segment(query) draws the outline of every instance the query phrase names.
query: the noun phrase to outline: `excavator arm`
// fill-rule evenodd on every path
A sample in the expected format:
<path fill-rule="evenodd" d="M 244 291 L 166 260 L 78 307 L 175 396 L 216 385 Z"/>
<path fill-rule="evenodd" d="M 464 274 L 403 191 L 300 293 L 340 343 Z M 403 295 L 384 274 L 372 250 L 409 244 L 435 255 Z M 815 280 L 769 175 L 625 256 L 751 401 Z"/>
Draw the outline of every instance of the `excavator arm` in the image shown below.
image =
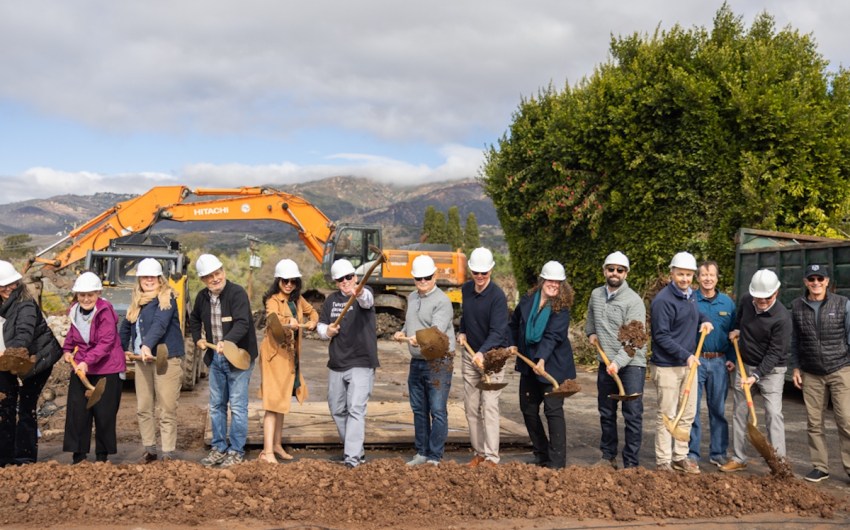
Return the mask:
<path fill-rule="evenodd" d="M 53 270 L 63 269 L 84 258 L 89 250 L 103 250 L 115 238 L 146 231 L 162 219 L 180 222 L 201 221 L 275 220 L 292 225 L 312 255 L 321 263 L 325 244 L 335 229 L 335 225 L 317 208 L 301 197 L 269 188 L 253 187 L 231 188 L 203 188 L 192 190 L 184 186 L 162 186 L 153 188 L 144 194 L 129 200 L 118 203 L 69 233 L 66 237 L 40 252 L 38 256 L 30 260 L 28 267 L 36 263 Z M 69 241 L 70 244 L 51 259 L 41 258 L 43 254 Z M 203 200 L 211 195 L 217 198 Z"/>

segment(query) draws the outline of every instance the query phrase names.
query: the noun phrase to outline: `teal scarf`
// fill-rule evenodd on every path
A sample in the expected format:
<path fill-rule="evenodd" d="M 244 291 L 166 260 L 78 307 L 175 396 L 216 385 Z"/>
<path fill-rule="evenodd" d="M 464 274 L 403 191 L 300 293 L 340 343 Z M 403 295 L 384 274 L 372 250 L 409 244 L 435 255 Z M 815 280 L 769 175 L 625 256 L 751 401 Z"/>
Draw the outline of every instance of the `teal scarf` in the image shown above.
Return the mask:
<path fill-rule="evenodd" d="M 547 324 L 551 311 L 551 304 L 547 303 L 543 308 L 537 311 L 540 303 L 541 293 L 539 289 L 534 295 L 532 303 L 531 313 L 526 325 L 525 336 L 525 340 L 527 344 L 535 344 L 540 342 Z"/>

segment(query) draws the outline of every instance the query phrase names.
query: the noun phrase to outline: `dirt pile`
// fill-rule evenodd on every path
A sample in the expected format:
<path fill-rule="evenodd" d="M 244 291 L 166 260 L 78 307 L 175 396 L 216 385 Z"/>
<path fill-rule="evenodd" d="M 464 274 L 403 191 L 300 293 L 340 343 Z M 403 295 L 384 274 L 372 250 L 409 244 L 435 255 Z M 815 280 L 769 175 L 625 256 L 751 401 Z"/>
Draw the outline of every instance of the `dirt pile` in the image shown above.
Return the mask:
<path fill-rule="evenodd" d="M 827 518 L 848 507 L 825 492 L 798 480 L 716 474 L 692 475 L 652 472 L 642 468 L 619 471 L 597 468 L 573 467 L 557 471 L 514 462 L 494 468 L 470 468 L 451 462 L 439 466 L 406 467 L 401 459 L 376 460 L 352 470 L 325 461 L 305 459 L 277 467 L 253 461 L 225 470 L 208 470 L 197 464 L 179 461 L 140 465 L 84 464 L 73 466 L 52 462 L 0 469 L 0 524 L 49 524 L 142 523 L 201 524 L 205 521 L 241 518 L 273 523 L 288 521 L 346 527 L 367 525 L 374 528 L 436 527 L 476 520 L 562 518 L 630 520 L 650 518 L 704 518 L 772 512 Z"/>

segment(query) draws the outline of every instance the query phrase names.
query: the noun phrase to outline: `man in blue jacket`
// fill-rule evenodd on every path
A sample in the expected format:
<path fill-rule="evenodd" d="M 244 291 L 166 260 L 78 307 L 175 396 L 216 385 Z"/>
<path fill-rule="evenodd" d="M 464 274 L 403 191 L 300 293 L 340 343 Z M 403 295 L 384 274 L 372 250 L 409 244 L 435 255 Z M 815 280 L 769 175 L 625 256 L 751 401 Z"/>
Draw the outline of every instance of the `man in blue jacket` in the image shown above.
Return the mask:
<path fill-rule="evenodd" d="M 728 336 L 733 327 L 736 316 L 735 304 L 730 297 L 716 289 L 718 278 L 718 267 L 715 261 L 706 261 L 700 265 L 697 278 L 700 287 L 696 294 L 697 305 L 701 313 L 708 316 L 715 329 L 706 337 L 701 355 L 698 376 L 696 411 L 692 425 L 689 446 L 689 458 L 698 463 L 700 459 L 701 427 L 699 408 L 704 394 L 708 411 L 710 436 L 709 453 L 709 462 L 719 467 L 727 463 L 727 451 L 729 443 L 728 424 L 725 414 L 725 406 L 729 385 L 729 373 L 735 370 L 735 353 Z"/>
<path fill-rule="evenodd" d="M 694 256 L 686 252 L 680 252 L 673 257 L 670 264 L 671 282 L 658 293 L 651 303 L 651 324 L 652 352 L 651 363 L 655 366 L 653 377 L 658 397 L 658 407 L 656 427 L 656 464 L 659 471 L 675 470 L 695 474 L 700 472 L 698 465 L 688 457 L 688 443 L 674 439 L 665 426 L 663 415 L 673 418 L 677 415 L 679 396 L 684 392 L 689 370 L 700 362 L 695 358 L 698 332 L 713 330 L 711 322 L 699 312 L 694 292 L 691 286 L 697 266 Z M 696 411 L 695 399 L 689 399 L 678 427 L 689 431 Z M 696 394 L 697 382 L 694 377 L 689 396 Z"/>

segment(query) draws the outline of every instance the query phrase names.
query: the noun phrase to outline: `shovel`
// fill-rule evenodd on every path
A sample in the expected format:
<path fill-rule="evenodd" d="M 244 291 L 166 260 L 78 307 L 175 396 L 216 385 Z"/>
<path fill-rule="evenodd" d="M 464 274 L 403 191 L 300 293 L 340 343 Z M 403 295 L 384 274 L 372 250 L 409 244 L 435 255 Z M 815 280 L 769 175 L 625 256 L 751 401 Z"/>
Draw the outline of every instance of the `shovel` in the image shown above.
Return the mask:
<path fill-rule="evenodd" d="M 637 399 L 643 394 L 640 393 L 626 394 L 621 380 L 617 373 L 611 374 L 617 386 L 620 394 L 609 394 L 608 398 L 619 401 L 629 401 Z M 597 340 L 595 345 L 606 367 L 610 366 L 610 362 Z"/>
<path fill-rule="evenodd" d="M 378 265 L 386 262 L 386 256 L 380 249 L 373 245 L 369 245 L 369 249 L 379 255 L 378 259 L 372 264 L 358 285 L 353 295 L 351 295 L 337 318 L 334 322 L 333 325 L 339 326 L 342 319 L 356 298 L 360 293 L 366 284 L 367 281 Z"/>
<path fill-rule="evenodd" d="M 96 385 L 92 385 L 84 373 L 78 370 L 77 364 L 70 358 L 70 362 L 76 374 L 80 379 L 86 389 L 85 395 L 88 399 L 87 400 L 86 408 L 91 409 L 95 404 L 99 402 L 104 392 L 106 383 L 106 379 L 102 378 L 98 381 Z"/>
<path fill-rule="evenodd" d="M 425 359 L 430 361 L 444 357 L 448 352 L 448 336 L 436 327 L 433 326 L 428 328 L 424 328 L 416 331 L 415 336 L 420 349 L 420 353 Z"/>
<path fill-rule="evenodd" d="M 547 379 L 553 387 L 552 391 L 545 394 L 545 396 L 565 397 L 569 397 L 580 391 L 580 386 L 573 380 L 565 380 L 563 383 L 559 384 L 551 375 L 542 370 L 541 375 Z M 516 355 L 528 365 L 537 373 L 537 365 L 527 357 L 517 351 L 516 348 L 512 348 L 514 354 Z"/>
<path fill-rule="evenodd" d="M 26 348 L 13 348 L 6 349 L 4 354 L 0 356 L 0 371 L 8 371 L 13 375 L 20 376 L 24 375 L 31 370 L 35 363 L 32 356 L 30 356 Z"/>
<path fill-rule="evenodd" d="M 690 438 L 690 428 L 686 429 L 678 427 L 678 425 L 689 401 L 690 393 L 690 389 L 698 368 L 698 364 L 694 363 L 689 370 L 684 389 L 680 398 L 680 404 L 678 412 L 673 422 L 666 414 L 661 414 L 666 428 L 675 440 L 683 442 L 689 442 Z M 702 331 L 695 354 L 695 360 L 699 359 L 704 341 L 708 333 L 707 331 Z"/>
<path fill-rule="evenodd" d="M 751 421 L 747 423 L 747 427 L 748 437 L 751 443 L 765 460 L 769 464 L 778 460 L 777 456 L 774 449 L 757 427 L 757 418 L 752 397 L 750 385 L 742 385 L 751 417 Z M 737 360 L 741 381 L 744 381 L 748 376 L 741 356 L 737 337 L 732 341 L 736 352 Z"/>
<path fill-rule="evenodd" d="M 483 371 L 482 367 L 478 365 L 474 362 L 474 352 L 467 342 L 462 342 L 471 359 L 473 359 L 473 363 L 479 370 L 481 372 L 484 379 L 475 385 L 477 389 L 488 391 L 500 390 L 509 384 L 505 382 L 498 382 L 494 383 L 490 381 L 489 375 Z"/>
<path fill-rule="evenodd" d="M 156 374 L 162 376 L 167 372 L 168 368 L 168 349 L 166 344 L 162 343 L 157 345 L 156 355 L 155 360 L 156 370 Z"/>

